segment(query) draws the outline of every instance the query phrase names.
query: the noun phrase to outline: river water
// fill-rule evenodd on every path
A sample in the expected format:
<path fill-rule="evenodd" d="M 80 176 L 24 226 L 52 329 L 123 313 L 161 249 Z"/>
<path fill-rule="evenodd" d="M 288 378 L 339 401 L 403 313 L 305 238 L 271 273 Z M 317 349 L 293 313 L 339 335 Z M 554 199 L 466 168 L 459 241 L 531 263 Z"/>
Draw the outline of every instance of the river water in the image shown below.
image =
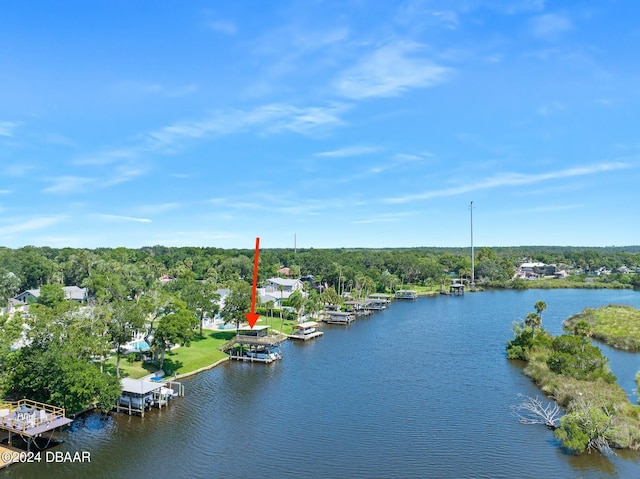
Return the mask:
<path fill-rule="evenodd" d="M 561 321 L 585 308 L 613 303 L 640 306 L 640 292 L 609 290 L 532 290 L 469 293 L 461 297 L 441 296 L 391 304 L 387 310 L 346 326 L 326 326 L 324 336 L 308 343 L 285 343 L 283 360 L 270 365 L 230 362 L 186 380 L 186 397 L 173 402 L 169 408 L 140 418 L 116 414 L 104 421 L 94 414 L 86 417 L 61 434 L 65 441 L 56 451 L 90 451 L 91 464 L 47 463 L 14 465 L 3 471 L 0 476 L 15 478 L 216 478 L 220 477 L 255 478 L 428 478 L 559 478 L 640 477 L 640 453 L 623 453 L 609 459 L 597 454 L 574 456 L 564 453 L 550 431 L 542 426 L 521 425 L 510 413 L 510 406 L 518 402 L 518 394 L 537 396 L 539 391 L 522 372 L 522 365 L 505 359 L 505 344 L 512 336 L 512 321 L 524 318 L 538 299 L 548 303 L 543 316 L 543 326 L 555 335 L 561 333 Z M 640 355 L 605 349 L 614 372 L 632 400 L 637 403 L 634 376 L 640 368 Z"/>

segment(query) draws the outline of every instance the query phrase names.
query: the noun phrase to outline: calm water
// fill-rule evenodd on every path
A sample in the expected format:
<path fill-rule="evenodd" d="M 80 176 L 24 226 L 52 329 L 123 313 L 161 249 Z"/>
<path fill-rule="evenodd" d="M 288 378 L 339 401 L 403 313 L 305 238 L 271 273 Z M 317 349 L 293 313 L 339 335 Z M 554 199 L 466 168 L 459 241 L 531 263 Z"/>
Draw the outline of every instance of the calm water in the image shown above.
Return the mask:
<path fill-rule="evenodd" d="M 140 418 L 117 415 L 103 422 L 91 415 L 62 434 L 66 442 L 57 451 L 91 451 L 92 464 L 41 464 L 12 466 L 0 474 L 10 478 L 85 478 L 230 477 L 253 478 L 292 477 L 298 478 L 339 477 L 410 478 L 422 477 L 553 478 L 640 477 L 640 454 L 605 458 L 595 454 L 577 457 L 565 454 L 545 427 L 520 425 L 510 414 L 510 406 L 517 402 L 517 393 L 535 396 L 540 392 L 504 354 L 505 343 L 511 336 L 512 321 L 524 318 L 538 299 L 548 304 L 542 324 L 554 334 L 560 333 L 562 320 L 588 306 L 622 303 L 640 306 L 640 293 L 625 291 L 553 290 L 549 291 L 488 292 L 455 297 L 422 298 L 414 302 L 395 302 L 386 310 L 346 327 L 325 327 L 325 336 L 305 344 L 286 343 L 283 361 L 270 365 L 229 363 L 185 381 L 187 397 L 174 403 L 169 409 Z M 630 396 L 636 401 L 634 375 L 640 368 L 640 356 L 607 350 L 613 370 Z"/>

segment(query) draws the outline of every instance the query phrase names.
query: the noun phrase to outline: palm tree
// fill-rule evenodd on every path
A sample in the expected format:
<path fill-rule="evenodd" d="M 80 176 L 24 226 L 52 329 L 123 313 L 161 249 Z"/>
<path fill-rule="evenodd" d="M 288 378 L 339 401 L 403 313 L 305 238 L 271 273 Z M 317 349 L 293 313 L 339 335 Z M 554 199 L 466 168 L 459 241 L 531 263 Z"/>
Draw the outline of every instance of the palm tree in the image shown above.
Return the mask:
<path fill-rule="evenodd" d="M 577 336 L 581 336 L 582 338 L 581 351 L 584 352 L 584 349 L 586 338 L 592 336 L 592 331 L 590 323 L 583 319 L 576 322 L 573 327 L 573 334 Z"/>
<path fill-rule="evenodd" d="M 540 300 L 535 303 L 534 307 L 536 311 L 536 312 L 540 317 L 540 321 L 542 321 L 542 313 L 546 310 L 547 306 L 545 302 L 541 300 Z"/>
<path fill-rule="evenodd" d="M 536 313 L 532 312 L 526 316 L 525 321 L 525 325 L 531 327 L 532 333 L 532 338 L 534 338 L 535 332 L 535 328 L 541 325 L 542 319 L 540 315 Z"/>

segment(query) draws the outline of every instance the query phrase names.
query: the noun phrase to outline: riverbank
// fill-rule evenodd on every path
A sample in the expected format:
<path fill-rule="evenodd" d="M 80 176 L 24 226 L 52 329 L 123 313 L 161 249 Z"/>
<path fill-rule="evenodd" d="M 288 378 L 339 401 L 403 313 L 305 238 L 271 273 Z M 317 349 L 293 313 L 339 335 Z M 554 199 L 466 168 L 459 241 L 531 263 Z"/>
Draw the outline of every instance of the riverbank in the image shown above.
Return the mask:
<path fill-rule="evenodd" d="M 180 347 L 165 353 L 165 360 L 162 368 L 167 376 L 179 378 L 187 377 L 213 368 L 227 361 L 229 357 L 219 348 L 236 334 L 235 329 L 229 330 L 212 330 L 204 329 L 202 338 L 198 335 L 193 338 L 189 347 Z M 155 372 L 159 370 L 156 364 L 139 360 L 132 361 L 124 357 L 120 362 L 121 376 L 138 379 Z M 278 317 L 272 317 L 261 316 L 256 324 L 268 325 L 274 331 L 278 331 L 288 335 L 293 333 L 293 326 L 297 322 L 290 320 L 282 320 Z M 106 364 L 107 368 L 115 370 L 115 359 L 111 358 Z"/>
<path fill-rule="evenodd" d="M 578 453 L 595 450 L 605 453 L 611 448 L 640 450 L 640 407 L 631 403 L 625 392 L 617 383 L 617 379 L 611 372 L 606 358 L 598 347 L 593 345 L 588 338 L 564 334 L 554 337 L 540 327 L 532 328 L 529 324 L 517 323 L 514 327 L 515 338 L 507 343 L 507 356 L 511 359 L 519 359 L 528 362 L 523 372 L 531 378 L 541 390 L 567 411 L 556 426 L 554 433 L 566 448 Z"/>

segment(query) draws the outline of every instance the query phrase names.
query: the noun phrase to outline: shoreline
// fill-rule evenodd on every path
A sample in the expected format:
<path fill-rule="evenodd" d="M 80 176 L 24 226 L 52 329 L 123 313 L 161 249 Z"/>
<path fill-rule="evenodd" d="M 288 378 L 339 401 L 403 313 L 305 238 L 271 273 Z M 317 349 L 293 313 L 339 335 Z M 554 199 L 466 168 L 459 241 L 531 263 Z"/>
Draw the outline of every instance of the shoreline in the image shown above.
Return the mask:
<path fill-rule="evenodd" d="M 221 359 L 211 364 L 192 371 L 187 372 L 179 374 L 173 377 L 173 379 L 177 380 L 189 377 L 202 372 L 212 369 L 221 364 L 230 360 L 229 356 Z"/>

